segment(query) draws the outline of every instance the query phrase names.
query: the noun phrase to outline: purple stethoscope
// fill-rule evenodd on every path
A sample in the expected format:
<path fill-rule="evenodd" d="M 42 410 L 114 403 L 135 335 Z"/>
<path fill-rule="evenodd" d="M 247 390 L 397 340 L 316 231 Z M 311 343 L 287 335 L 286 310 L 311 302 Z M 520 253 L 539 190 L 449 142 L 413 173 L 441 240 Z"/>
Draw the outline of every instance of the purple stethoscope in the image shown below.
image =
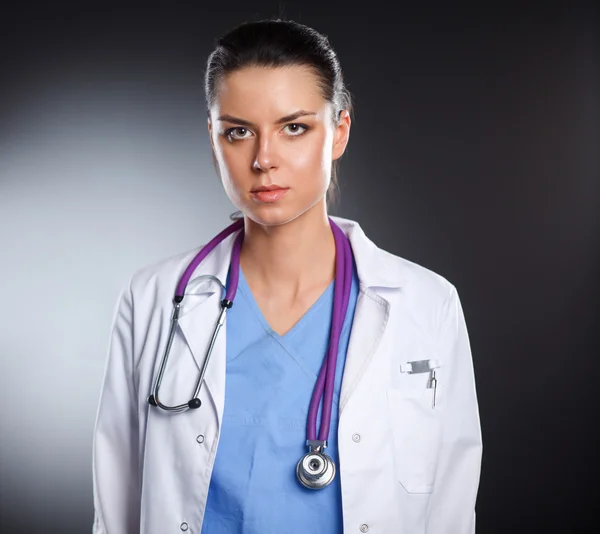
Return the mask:
<path fill-rule="evenodd" d="M 167 344 L 151 394 L 148 399 L 149 404 L 170 412 L 180 412 L 201 407 L 201 402 L 198 397 L 210 357 L 219 331 L 225 320 L 227 309 L 232 307 L 239 281 L 240 253 L 244 236 L 243 219 L 236 221 L 213 238 L 193 259 L 184 272 L 177 286 L 173 301 L 174 307 Z M 212 334 L 201 371 L 197 380 L 193 397 L 186 403 L 174 406 L 164 405 L 159 399 L 159 390 L 166 367 L 186 287 L 197 266 L 227 237 L 238 230 L 242 230 L 235 239 L 232 251 L 230 281 L 226 290 L 225 298 L 221 302 L 221 310 Z M 348 239 L 341 229 L 329 217 L 329 222 L 334 236 L 336 252 L 333 313 L 328 352 L 320 370 L 311 400 L 308 415 L 306 444 L 310 451 L 299 460 L 296 469 L 297 477 L 304 486 L 310 489 L 320 489 L 330 484 L 335 476 L 336 468 L 332 458 L 323 452 L 327 445 L 327 439 L 329 435 L 339 341 L 351 291 L 353 262 L 351 246 Z M 318 410 L 323 398 L 320 427 L 317 439 L 316 423 Z"/>

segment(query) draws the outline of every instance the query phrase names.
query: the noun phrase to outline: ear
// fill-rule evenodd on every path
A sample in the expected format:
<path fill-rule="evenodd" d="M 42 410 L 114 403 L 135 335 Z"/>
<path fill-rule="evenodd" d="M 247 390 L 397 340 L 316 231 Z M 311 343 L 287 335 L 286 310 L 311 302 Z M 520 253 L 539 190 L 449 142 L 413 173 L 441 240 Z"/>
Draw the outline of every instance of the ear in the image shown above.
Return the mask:
<path fill-rule="evenodd" d="M 346 110 L 342 110 L 339 115 L 336 128 L 334 134 L 332 153 L 332 160 L 336 160 L 342 156 L 348 143 L 351 124 L 351 120 L 349 112 Z"/>

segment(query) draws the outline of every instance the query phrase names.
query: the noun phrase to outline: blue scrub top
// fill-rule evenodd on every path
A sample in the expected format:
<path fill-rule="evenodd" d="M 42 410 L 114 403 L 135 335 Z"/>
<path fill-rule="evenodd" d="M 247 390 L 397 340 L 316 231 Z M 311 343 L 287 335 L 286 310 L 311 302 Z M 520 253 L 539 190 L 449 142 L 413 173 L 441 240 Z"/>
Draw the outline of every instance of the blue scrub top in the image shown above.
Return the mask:
<path fill-rule="evenodd" d="M 267 534 L 321 532 L 330 534 L 343 533 L 339 466 L 337 449 L 338 403 L 344 364 L 358 293 L 358 279 L 354 265 L 351 294 L 340 341 L 330 431 L 326 453 L 332 457 L 338 469 L 334 480 L 328 487 L 313 491 L 302 486 L 296 476 L 297 461 L 309 451 L 305 444 L 308 408 L 320 368 L 327 352 L 333 307 L 334 286 L 333 282 L 293 328 L 282 337 L 273 331 L 261 313 L 241 269 L 238 289 L 234 304 L 227 314 L 226 389 L 222 428 L 211 479 L 202 530 L 202 534 Z M 321 408 L 316 422 L 318 434 Z"/>

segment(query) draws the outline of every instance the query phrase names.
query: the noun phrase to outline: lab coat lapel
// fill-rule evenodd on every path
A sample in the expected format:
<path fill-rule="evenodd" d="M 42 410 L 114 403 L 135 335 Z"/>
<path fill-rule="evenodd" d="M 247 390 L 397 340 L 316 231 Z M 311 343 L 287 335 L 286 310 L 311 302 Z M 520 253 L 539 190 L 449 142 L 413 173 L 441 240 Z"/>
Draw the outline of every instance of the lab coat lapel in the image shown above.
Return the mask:
<path fill-rule="evenodd" d="M 341 390 L 339 410 L 341 414 L 350 397 L 355 390 L 371 361 L 378 347 L 388 322 L 389 310 L 389 303 L 362 284 L 356 305 L 353 323 L 345 363 Z"/>
<path fill-rule="evenodd" d="M 376 246 L 365 234 L 359 225 L 354 221 L 337 217 L 331 217 L 348 237 L 352 248 L 360 284 L 360 290 L 356 306 L 344 369 L 339 406 L 340 415 L 365 373 L 379 346 L 388 322 L 390 303 L 382 295 L 381 289 L 394 291 L 399 289 L 406 281 L 403 271 L 398 269 L 397 261 L 392 266 L 393 256 Z"/>

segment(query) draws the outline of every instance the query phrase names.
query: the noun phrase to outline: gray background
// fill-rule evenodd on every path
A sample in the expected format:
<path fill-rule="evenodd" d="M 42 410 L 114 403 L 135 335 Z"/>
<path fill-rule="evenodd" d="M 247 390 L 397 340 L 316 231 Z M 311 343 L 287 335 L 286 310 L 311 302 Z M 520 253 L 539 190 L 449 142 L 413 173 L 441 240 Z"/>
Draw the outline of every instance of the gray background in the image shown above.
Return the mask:
<path fill-rule="evenodd" d="M 484 438 L 484 463 L 477 509 L 479 532 L 584 532 L 597 503 L 598 452 L 596 362 L 599 351 L 600 243 L 598 12 L 591 1 L 532 6 L 391 8 L 380 1 L 352 7 L 347 2 L 221 2 L 196 8 L 176 3 L 141 8 L 101 3 L 15 6 L 2 14 L 0 57 L 0 257 L 0 529 L 4 532 L 89 532 L 92 520 L 91 465 L 92 431 L 104 367 L 110 323 L 118 292 L 133 270 L 203 243 L 227 224 L 232 209 L 212 169 L 202 89 L 203 66 L 216 37 L 243 20 L 280 14 L 313 26 L 329 36 L 340 57 L 357 108 L 350 143 L 341 165 L 341 199 L 331 213 L 358 220 L 377 245 L 440 273 L 458 286 L 466 316 L 474 357 Z"/>

